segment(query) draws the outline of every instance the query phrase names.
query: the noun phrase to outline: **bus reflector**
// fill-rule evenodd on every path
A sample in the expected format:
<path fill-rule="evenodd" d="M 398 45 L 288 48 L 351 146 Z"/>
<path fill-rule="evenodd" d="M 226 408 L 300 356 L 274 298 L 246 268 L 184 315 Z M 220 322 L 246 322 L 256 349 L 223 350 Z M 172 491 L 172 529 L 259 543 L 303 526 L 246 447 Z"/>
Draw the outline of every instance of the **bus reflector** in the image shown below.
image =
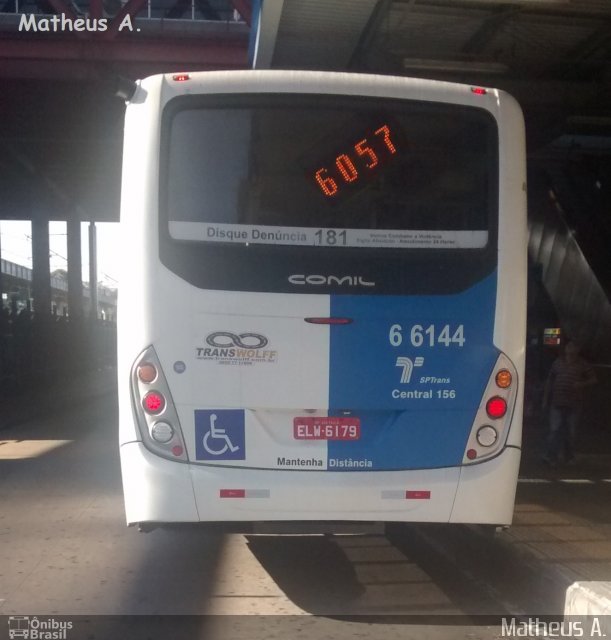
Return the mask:
<path fill-rule="evenodd" d="M 143 401 L 143 406 L 146 411 L 151 414 L 158 414 L 162 412 L 165 407 L 165 400 L 162 394 L 158 392 L 154 391 L 150 391 L 144 396 Z"/>
<path fill-rule="evenodd" d="M 271 493 L 269 489 L 221 489 L 219 493 L 219 498 L 244 498 L 248 499 L 255 498 L 270 498 Z"/>
<path fill-rule="evenodd" d="M 477 456 L 477 451 L 474 449 L 469 449 L 466 454 L 467 458 L 470 460 L 474 460 Z"/>
<path fill-rule="evenodd" d="M 497 386 L 504 389 L 508 388 L 512 382 L 512 376 L 509 370 L 505 369 L 501 369 L 496 375 L 495 381 Z"/>
<path fill-rule="evenodd" d="M 431 492 L 427 490 L 407 490 L 405 496 L 406 499 L 430 499 Z"/>
<path fill-rule="evenodd" d="M 175 445 L 171 450 L 174 456 L 179 457 L 183 456 L 184 451 L 183 447 L 179 445 Z"/>
<path fill-rule="evenodd" d="M 220 498 L 246 498 L 246 493 L 245 489 L 220 489 Z"/>
<path fill-rule="evenodd" d="M 486 405 L 486 411 L 489 417 L 493 419 L 497 419 L 502 418 L 505 414 L 507 410 L 507 404 L 505 399 L 499 396 L 495 396 L 489 400 Z"/>

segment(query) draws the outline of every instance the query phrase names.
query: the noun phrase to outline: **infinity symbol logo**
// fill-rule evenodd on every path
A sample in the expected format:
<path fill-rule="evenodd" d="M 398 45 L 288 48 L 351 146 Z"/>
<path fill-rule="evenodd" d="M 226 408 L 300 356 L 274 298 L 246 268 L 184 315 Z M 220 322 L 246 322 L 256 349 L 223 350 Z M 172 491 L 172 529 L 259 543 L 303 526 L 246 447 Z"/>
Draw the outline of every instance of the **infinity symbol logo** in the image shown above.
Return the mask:
<path fill-rule="evenodd" d="M 216 332 L 207 336 L 206 341 L 210 346 L 221 348 L 225 348 L 233 346 L 248 349 L 259 349 L 265 347 L 268 343 L 268 339 L 260 334 L 252 333 L 243 333 L 238 335 L 230 332 Z"/>

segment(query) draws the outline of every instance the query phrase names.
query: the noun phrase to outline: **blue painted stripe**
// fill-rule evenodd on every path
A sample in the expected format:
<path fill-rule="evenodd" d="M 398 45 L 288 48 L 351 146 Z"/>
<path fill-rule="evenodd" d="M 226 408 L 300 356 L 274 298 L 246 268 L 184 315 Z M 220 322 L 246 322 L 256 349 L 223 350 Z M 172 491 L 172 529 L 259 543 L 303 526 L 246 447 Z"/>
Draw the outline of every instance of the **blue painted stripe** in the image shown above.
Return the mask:
<path fill-rule="evenodd" d="M 497 278 L 495 273 L 464 292 L 446 296 L 331 296 L 331 315 L 353 318 L 351 325 L 331 327 L 330 352 L 330 416 L 349 411 L 361 418 L 361 440 L 354 442 L 335 441 L 328 444 L 329 467 L 341 470 L 430 468 L 457 465 L 461 463 L 470 428 L 498 353 L 493 344 L 493 337 Z M 400 346 L 391 345 L 390 332 L 393 325 L 402 338 Z M 414 365 L 408 383 L 405 374 L 410 362 Z M 465 344 L 460 347 L 461 326 Z"/>

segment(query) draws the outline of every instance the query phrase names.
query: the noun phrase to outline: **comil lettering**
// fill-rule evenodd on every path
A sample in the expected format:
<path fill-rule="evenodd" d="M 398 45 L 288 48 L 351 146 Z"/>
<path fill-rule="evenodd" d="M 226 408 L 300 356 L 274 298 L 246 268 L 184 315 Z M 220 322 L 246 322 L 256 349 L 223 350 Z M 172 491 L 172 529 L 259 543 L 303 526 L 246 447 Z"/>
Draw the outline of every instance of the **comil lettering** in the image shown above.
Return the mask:
<path fill-rule="evenodd" d="M 296 274 L 288 277 L 289 282 L 296 285 L 324 285 L 353 286 L 365 286 L 370 287 L 375 286 L 375 282 L 366 281 L 362 276 L 342 276 L 342 277 L 331 275 L 327 276 L 323 275 L 310 275 Z"/>

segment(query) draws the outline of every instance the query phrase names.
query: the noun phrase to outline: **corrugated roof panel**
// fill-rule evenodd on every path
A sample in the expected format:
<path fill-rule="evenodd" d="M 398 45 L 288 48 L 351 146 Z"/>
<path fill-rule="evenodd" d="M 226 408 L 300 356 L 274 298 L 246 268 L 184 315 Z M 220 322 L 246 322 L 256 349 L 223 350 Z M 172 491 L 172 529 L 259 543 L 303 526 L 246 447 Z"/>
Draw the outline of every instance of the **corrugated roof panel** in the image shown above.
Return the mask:
<path fill-rule="evenodd" d="M 499 0 L 397 0 L 387 3 L 379 3 L 374 0 L 284 0 L 272 66 L 283 68 L 345 69 L 353 58 L 356 48 L 360 46 L 357 63 L 365 69 L 398 71 L 402 58 L 467 61 L 496 62 L 505 64 L 514 72 L 533 70 L 536 74 L 564 63 L 583 45 L 587 49 L 588 38 L 596 34 L 598 44 L 586 58 L 592 65 L 601 64 L 611 53 L 603 35 L 611 20 L 611 0 L 571 0 L 555 3 L 519 3 L 508 0 L 504 3 Z M 362 36 L 377 5 L 384 10 L 370 38 L 363 41 Z"/>
<path fill-rule="evenodd" d="M 488 16 L 488 12 L 480 11 L 467 12 L 447 9 L 441 10 L 437 9 L 432 11 L 427 8 L 419 8 L 417 4 L 412 11 L 392 15 L 385 33 L 383 28 L 378 38 L 379 42 L 387 41 L 387 45 L 396 51 L 399 47 L 403 55 L 414 57 L 434 57 L 439 58 L 449 54 L 456 54 L 461 52 L 465 44 L 480 27 L 484 19 Z"/>
<path fill-rule="evenodd" d="M 290 0 L 285 3 L 280 22 L 272 66 L 288 68 L 336 69 L 345 68 L 353 53 L 376 4 L 376 0 Z"/>
<path fill-rule="evenodd" d="M 573 49 L 588 39 L 597 28 L 596 23 L 590 21 L 580 20 L 571 21 L 527 16 L 521 16 L 511 24 L 503 25 L 496 37 L 492 46 L 503 52 L 501 57 L 522 64 L 535 67 L 551 63 L 568 56 Z"/>
<path fill-rule="evenodd" d="M 580 45 L 601 27 L 601 17 L 588 17 L 588 11 L 595 11 L 604 8 L 611 19 L 611 0 L 601 3 L 596 0 L 556 5 L 549 10 L 532 11 L 522 10 L 518 7 L 492 10 L 490 5 L 453 5 L 427 4 L 425 0 L 421 0 L 416 4 L 394 3 L 387 19 L 383 20 L 375 40 L 377 60 L 384 50 L 395 59 L 403 57 L 460 60 L 475 54 L 483 60 L 499 62 L 515 68 L 533 68 L 546 67 L 565 60 Z M 482 39 L 475 52 L 466 50 L 466 45 L 478 34 Z M 579 11 L 579 16 L 557 15 L 556 11 Z"/>

